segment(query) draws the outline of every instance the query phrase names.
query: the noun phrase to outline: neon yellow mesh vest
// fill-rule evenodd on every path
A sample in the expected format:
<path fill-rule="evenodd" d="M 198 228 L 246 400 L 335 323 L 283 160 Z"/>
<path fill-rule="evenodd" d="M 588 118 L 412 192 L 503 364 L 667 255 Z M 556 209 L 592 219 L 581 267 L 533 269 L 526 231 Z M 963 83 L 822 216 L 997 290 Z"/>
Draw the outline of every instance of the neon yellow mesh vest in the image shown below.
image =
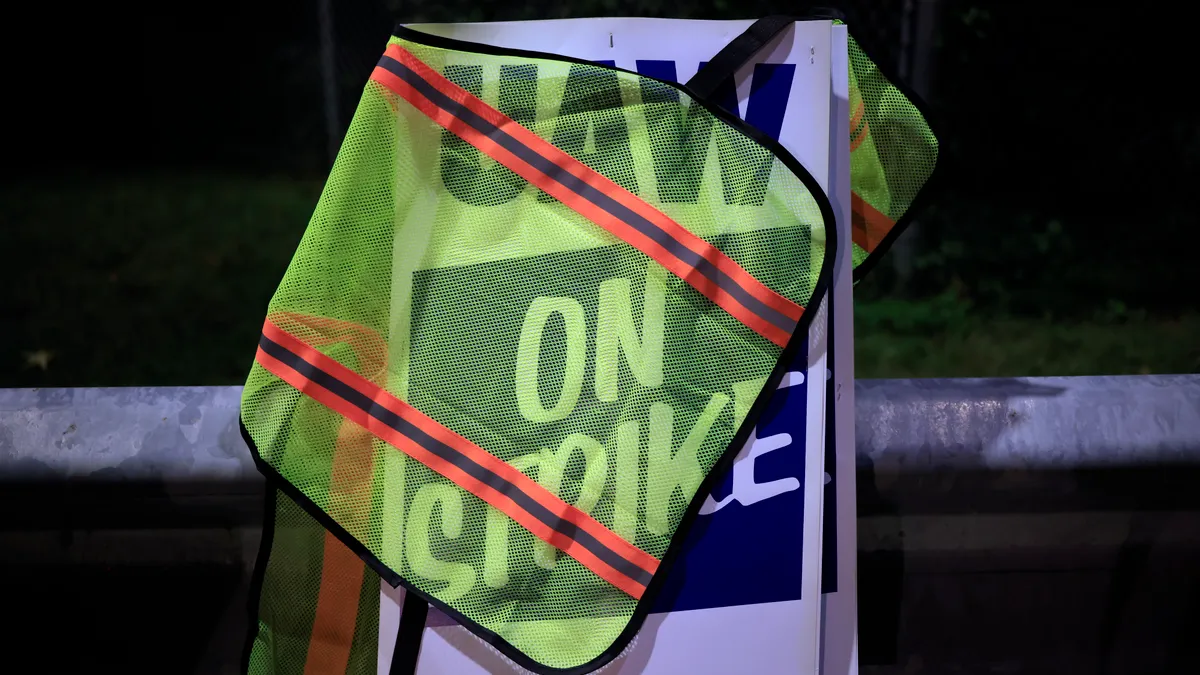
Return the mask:
<path fill-rule="evenodd" d="M 271 304 L 242 401 L 243 433 L 274 487 L 271 554 L 257 572 L 262 589 L 258 626 L 247 656 L 250 672 L 373 672 L 379 577 L 438 607 L 520 665 L 538 672 L 587 673 L 617 656 L 635 635 L 686 529 L 723 466 L 736 454 L 812 319 L 808 308 L 825 290 L 835 249 L 832 209 L 812 177 L 778 144 L 685 88 L 628 72 L 546 54 L 519 53 L 440 39 L 399 28 L 372 75 L 312 220 Z"/>
<path fill-rule="evenodd" d="M 852 195 L 851 242 L 855 281 L 860 280 L 902 232 L 928 193 L 937 166 L 938 143 L 923 112 L 918 107 L 915 95 L 898 87 L 898 83 L 886 77 L 852 37 L 849 41 L 850 119 L 850 160 Z"/>

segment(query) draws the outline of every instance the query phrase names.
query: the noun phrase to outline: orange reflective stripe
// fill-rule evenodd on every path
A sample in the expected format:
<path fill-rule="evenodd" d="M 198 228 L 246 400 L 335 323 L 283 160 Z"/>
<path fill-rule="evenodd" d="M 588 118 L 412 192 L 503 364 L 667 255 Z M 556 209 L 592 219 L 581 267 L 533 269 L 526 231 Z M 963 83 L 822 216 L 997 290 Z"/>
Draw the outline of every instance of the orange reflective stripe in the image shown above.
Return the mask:
<path fill-rule="evenodd" d="M 326 530 L 323 551 L 321 575 L 313 624 L 305 664 L 305 675 L 346 672 L 358 617 L 358 603 L 366 564 L 331 533 Z M 330 477 L 330 511 L 335 520 L 356 537 L 364 535 L 369 516 L 372 463 L 372 435 L 347 419 L 338 430 Z M 360 369 L 377 377 L 386 371 L 387 344 L 377 332 L 359 324 L 289 312 L 272 313 L 273 320 L 316 334 L 309 339 L 315 344 L 347 344 L 352 348 Z"/>
<path fill-rule="evenodd" d="M 636 598 L 641 598 L 660 561 L 612 532 L 589 515 L 562 500 L 508 464 L 404 402 L 387 391 L 266 320 L 256 361 L 298 390 L 364 428 L 372 434 L 454 482 L 502 512 L 540 538 L 568 554 L 602 578 Z"/>
<path fill-rule="evenodd" d="M 781 347 L 786 345 L 805 309 L 765 286 L 725 254 L 643 200 L 540 137 L 439 74 L 399 45 L 390 45 L 371 78 L 404 99 L 436 123 L 455 134 L 588 219 L 654 259 L 754 331 Z"/>
<path fill-rule="evenodd" d="M 865 113 L 865 106 L 863 101 L 860 97 L 855 111 L 850 120 L 850 127 L 852 132 L 857 129 Z"/>
<path fill-rule="evenodd" d="M 321 579 L 313 625 L 307 652 L 304 671 L 305 675 L 324 675 L 345 673 L 349 661 L 358 612 L 358 607 L 365 567 L 364 562 L 331 533 L 325 530 Z"/>
<path fill-rule="evenodd" d="M 387 343 L 376 330 L 359 324 L 330 318 L 283 311 L 271 312 L 271 318 L 273 322 L 292 333 L 307 332 L 316 334 L 308 341 L 317 346 L 344 343 L 351 347 L 359 364 L 358 371 L 367 375 L 369 379 L 376 381 L 386 368 L 389 349 Z"/>
<path fill-rule="evenodd" d="M 850 151 L 853 152 L 869 137 L 869 126 L 868 122 L 865 118 L 865 106 L 863 100 L 860 98 L 854 114 L 850 120 L 851 137 L 850 144 Z"/>
<path fill-rule="evenodd" d="M 860 132 L 851 136 L 850 151 L 852 152 L 858 149 L 867 138 L 869 138 L 869 124 L 864 120 Z"/>
<path fill-rule="evenodd" d="M 853 242 L 869 253 L 874 250 L 891 230 L 895 222 L 869 204 L 856 193 L 852 193 L 852 216 L 851 221 Z"/>

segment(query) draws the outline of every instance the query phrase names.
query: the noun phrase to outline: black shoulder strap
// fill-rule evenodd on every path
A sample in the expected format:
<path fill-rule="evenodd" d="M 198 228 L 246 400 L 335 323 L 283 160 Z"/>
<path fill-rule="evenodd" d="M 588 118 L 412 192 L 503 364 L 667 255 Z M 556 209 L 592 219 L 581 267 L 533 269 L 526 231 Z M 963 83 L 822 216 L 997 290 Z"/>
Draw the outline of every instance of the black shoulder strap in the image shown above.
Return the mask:
<path fill-rule="evenodd" d="M 730 42 L 687 82 L 686 87 L 697 96 L 703 99 L 711 99 L 720 84 L 730 78 L 749 60 L 781 32 L 795 21 L 795 17 L 777 15 L 762 18 L 756 21 L 740 35 Z"/>
<path fill-rule="evenodd" d="M 397 637 L 390 668 L 390 675 L 411 675 L 416 672 L 422 638 L 427 616 L 428 608 L 427 602 L 409 589 L 405 589 Z"/>

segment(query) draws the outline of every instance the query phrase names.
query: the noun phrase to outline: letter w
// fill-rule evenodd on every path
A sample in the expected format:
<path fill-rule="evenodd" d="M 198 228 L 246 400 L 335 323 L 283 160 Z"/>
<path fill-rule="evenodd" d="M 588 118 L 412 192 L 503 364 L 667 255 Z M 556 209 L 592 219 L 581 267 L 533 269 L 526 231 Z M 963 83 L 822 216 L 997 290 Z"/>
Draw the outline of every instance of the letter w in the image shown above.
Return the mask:
<path fill-rule="evenodd" d="M 661 141 L 653 143 L 652 152 L 660 197 L 665 202 L 696 202 L 712 129 L 712 119 L 701 112 L 699 104 L 693 101 L 686 111 L 680 109 L 679 91 L 671 87 L 651 80 L 642 80 L 642 98 L 650 137 L 676 140 L 674 144 Z M 718 144 L 724 199 L 727 204 L 759 205 L 763 203 L 773 159 L 762 147 L 740 134 L 723 132 L 719 135 Z M 745 121 L 774 140 L 779 139 L 795 72 L 795 64 L 759 64 L 754 67 Z M 678 81 L 674 61 L 640 60 L 636 63 L 639 74 L 673 82 Z M 729 79 L 718 88 L 713 102 L 741 119 L 733 80 Z"/>

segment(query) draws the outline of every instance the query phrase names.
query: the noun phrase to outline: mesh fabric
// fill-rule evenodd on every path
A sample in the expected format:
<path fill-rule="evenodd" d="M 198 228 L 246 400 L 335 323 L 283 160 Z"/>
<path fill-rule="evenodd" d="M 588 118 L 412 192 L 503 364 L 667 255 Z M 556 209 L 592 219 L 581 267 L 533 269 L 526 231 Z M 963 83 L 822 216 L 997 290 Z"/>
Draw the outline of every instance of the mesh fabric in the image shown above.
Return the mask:
<path fill-rule="evenodd" d="M 875 220 L 865 219 L 870 241 L 877 242 L 907 213 L 918 193 L 933 174 L 938 154 L 938 142 L 921 112 L 912 101 L 885 76 L 851 36 L 849 40 L 851 139 L 851 186 L 854 193 L 886 218 Z M 871 252 L 855 242 L 852 255 L 855 268 L 862 263 Z"/>
<path fill-rule="evenodd" d="M 633 247 L 571 210 L 441 127 L 374 80 L 367 87 L 309 227 L 268 309 L 268 319 L 498 457 L 657 559 L 664 555 L 700 483 L 726 449 L 782 351 Z M 612 646 L 633 615 L 637 601 L 423 464 L 368 435 L 255 363 L 244 391 L 242 418 L 263 459 L 405 581 L 548 668 L 571 668 L 593 661 Z M 632 74 L 576 63 L 451 51 L 393 39 L 419 59 L 551 143 L 626 188 L 722 251 L 769 288 L 804 307 L 810 303 L 828 250 L 818 198 L 777 157 L 672 87 Z"/>
<path fill-rule="evenodd" d="M 354 675 L 375 675 L 379 616 L 379 577 L 284 493 L 276 491 L 273 532 L 258 602 L 258 627 L 251 649 L 248 671 L 251 675 L 302 675 L 307 672 L 333 672 Z M 329 593 L 344 595 L 333 607 L 328 604 Z M 359 574 L 346 573 L 350 564 L 357 565 Z M 323 598 L 327 605 L 319 607 Z"/>

